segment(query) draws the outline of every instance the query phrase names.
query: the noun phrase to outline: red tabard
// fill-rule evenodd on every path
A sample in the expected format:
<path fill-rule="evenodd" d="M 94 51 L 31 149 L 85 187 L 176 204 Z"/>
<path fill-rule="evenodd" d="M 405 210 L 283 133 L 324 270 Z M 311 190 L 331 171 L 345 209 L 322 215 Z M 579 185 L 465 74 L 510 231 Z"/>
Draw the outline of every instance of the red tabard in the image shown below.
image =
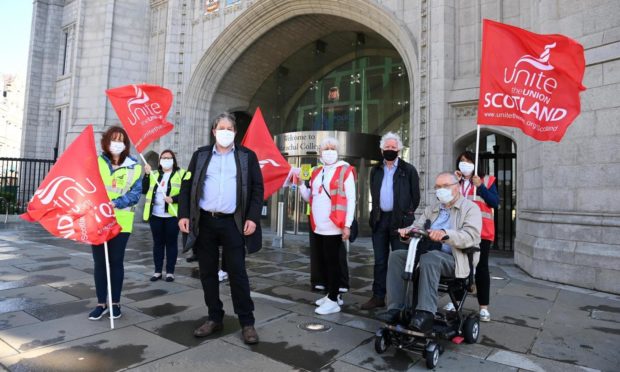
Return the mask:
<path fill-rule="evenodd" d="M 330 219 L 338 228 L 343 229 L 345 226 L 347 207 L 347 200 L 344 188 L 344 183 L 350 173 L 356 178 L 355 170 L 353 166 L 347 165 L 341 165 L 336 168 L 329 185 L 329 192 L 331 203 L 331 208 Z M 321 172 L 323 168 L 322 166 L 318 166 L 313 170 L 310 181 L 310 186 L 311 188 L 317 175 Z M 315 231 L 316 226 L 314 220 L 312 212 L 312 208 L 310 208 L 310 213 L 309 218 L 312 230 Z M 312 194 L 311 192 L 309 202 L 312 206 Z"/>
<path fill-rule="evenodd" d="M 475 187 L 469 187 L 466 192 L 466 197 L 476 203 L 479 207 L 481 211 L 482 217 L 482 226 L 481 239 L 485 240 L 494 241 L 495 235 L 494 214 L 493 208 L 486 204 L 482 198 L 477 194 L 474 200 L 474 193 Z M 483 182 L 488 190 L 497 179 L 493 176 L 484 176 Z"/>

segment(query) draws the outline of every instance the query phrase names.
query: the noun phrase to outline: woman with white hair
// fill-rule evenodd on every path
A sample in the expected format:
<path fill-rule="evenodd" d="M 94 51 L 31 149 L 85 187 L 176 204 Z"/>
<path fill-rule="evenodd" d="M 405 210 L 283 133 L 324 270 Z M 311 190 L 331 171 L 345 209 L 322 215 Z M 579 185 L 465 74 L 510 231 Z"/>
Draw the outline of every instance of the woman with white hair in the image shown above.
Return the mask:
<path fill-rule="evenodd" d="M 303 199 L 310 203 L 310 222 L 312 230 L 315 235 L 314 247 L 322 256 L 327 268 L 327 296 L 316 301 L 317 308 L 315 312 L 321 315 L 336 313 L 341 310 L 340 306 L 343 302 L 339 293 L 339 287 L 341 276 L 340 258 L 341 250 L 345 249 L 343 242 L 349 239 L 351 225 L 354 219 L 356 196 L 355 182 L 356 176 L 354 167 L 344 161 L 338 161 L 338 141 L 332 137 L 326 137 L 320 144 L 320 157 L 323 165 L 316 167 L 312 173 L 309 188 L 300 182 L 300 192 Z"/>

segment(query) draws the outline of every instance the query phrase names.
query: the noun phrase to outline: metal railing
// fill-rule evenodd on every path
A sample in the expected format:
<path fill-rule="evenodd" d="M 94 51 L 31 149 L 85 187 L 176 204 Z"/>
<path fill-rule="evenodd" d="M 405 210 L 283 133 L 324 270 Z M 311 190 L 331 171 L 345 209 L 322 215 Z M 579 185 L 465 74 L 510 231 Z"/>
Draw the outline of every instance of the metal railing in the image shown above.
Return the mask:
<path fill-rule="evenodd" d="M 17 158 L 0 158 L 0 198 L 4 199 L 4 205 L 6 205 L 6 210 L 5 214 L 20 214 L 24 212 L 28 203 L 36 190 L 53 165 L 55 160 L 41 159 Z"/>

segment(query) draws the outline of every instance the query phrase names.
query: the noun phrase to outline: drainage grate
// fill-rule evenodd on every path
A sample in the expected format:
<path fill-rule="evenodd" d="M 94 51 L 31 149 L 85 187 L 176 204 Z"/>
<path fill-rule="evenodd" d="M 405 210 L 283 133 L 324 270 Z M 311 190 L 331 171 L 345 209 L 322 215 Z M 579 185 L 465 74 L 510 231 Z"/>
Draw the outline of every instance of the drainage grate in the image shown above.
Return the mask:
<path fill-rule="evenodd" d="M 310 322 L 306 323 L 298 324 L 298 328 L 309 332 L 327 332 L 331 330 L 332 328 L 331 326 L 318 322 Z"/>

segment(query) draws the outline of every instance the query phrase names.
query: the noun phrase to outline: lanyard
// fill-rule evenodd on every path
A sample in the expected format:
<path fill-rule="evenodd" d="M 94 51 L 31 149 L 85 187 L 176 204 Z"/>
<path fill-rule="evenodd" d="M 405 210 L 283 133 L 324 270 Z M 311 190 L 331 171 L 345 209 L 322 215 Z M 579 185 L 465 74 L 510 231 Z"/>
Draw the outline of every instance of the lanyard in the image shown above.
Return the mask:
<path fill-rule="evenodd" d="M 464 185 L 466 181 L 464 180 L 462 184 L 461 185 L 461 192 L 462 196 L 468 196 L 469 189 L 471 188 L 472 184 L 471 180 L 469 180 L 469 182 L 466 189 L 465 187 L 464 189 Z"/>

